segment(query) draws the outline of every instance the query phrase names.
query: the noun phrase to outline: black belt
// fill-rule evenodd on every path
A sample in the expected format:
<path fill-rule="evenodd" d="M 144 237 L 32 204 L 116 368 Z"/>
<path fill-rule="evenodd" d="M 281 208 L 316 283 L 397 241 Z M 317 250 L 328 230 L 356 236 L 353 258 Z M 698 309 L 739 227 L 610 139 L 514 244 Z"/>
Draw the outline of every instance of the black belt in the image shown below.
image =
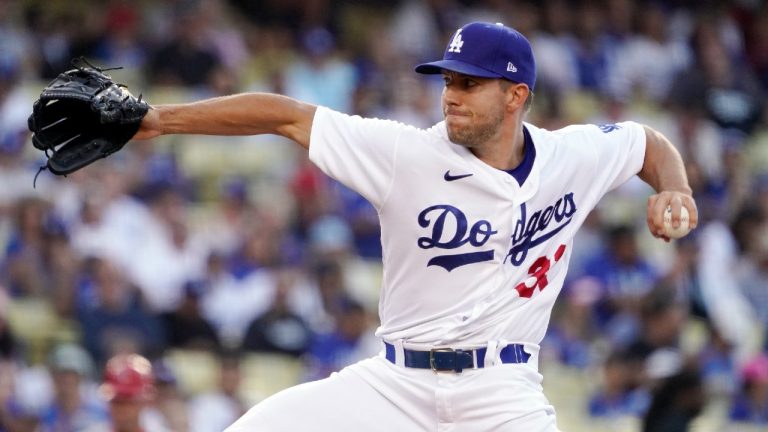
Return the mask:
<path fill-rule="evenodd" d="M 404 349 L 404 366 L 412 368 L 431 369 L 435 371 L 453 371 L 459 373 L 464 369 L 485 367 L 485 356 L 487 348 L 472 349 L 468 350 L 448 348 L 436 348 L 426 351 Z M 526 363 L 531 355 L 524 350 L 523 344 L 509 344 L 500 350 L 500 358 L 502 363 L 509 364 Z M 386 350 L 386 358 L 392 363 L 396 364 L 396 351 L 394 345 L 384 341 Z M 477 364 L 474 363 L 477 358 Z"/>

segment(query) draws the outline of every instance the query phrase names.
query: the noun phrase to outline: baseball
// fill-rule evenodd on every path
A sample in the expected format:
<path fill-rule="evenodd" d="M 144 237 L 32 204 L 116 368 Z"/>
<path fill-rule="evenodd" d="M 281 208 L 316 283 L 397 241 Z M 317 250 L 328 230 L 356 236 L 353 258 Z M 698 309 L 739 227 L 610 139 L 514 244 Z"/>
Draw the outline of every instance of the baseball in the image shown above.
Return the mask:
<path fill-rule="evenodd" d="M 686 236 L 690 231 L 690 226 L 689 213 L 686 207 L 681 207 L 681 212 L 680 223 L 678 227 L 674 228 L 671 221 L 672 217 L 672 209 L 668 206 L 664 214 L 663 220 L 665 233 L 667 237 L 676 239 Z"/>

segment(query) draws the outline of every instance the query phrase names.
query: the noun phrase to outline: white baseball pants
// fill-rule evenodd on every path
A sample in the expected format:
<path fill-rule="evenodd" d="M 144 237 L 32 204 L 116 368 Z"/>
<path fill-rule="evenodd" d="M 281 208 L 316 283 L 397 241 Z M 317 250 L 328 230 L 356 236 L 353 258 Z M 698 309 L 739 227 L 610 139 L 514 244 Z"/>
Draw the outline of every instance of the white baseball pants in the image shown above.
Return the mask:
<path fill-rule="evenodd" d="M 557 432 L 554 409 L 544 396 L 541 385 L 541 375 L 537 372 L 538 347 L 530 348 L 526 347 L 526 351 L 536 351 L 527 364 L 498 364 L 480 369 L 466 369 L 460 373 L 408 368 L 391 363 L 383 355 L 365 360 L 347 367 L 325 379 L 296 386 L 277 393 L 256 405 L 224 432 L 281 432 L 314 431 L 343 432 L 351 431 L 382 432 L 483 432 L 488 431 L 511 432 Z"/>

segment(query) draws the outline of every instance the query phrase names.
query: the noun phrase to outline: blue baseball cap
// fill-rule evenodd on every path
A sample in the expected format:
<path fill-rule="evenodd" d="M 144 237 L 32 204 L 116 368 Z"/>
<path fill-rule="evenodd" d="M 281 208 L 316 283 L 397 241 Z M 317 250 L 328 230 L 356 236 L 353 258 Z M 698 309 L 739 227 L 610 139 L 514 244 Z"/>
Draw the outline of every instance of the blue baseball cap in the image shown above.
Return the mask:
<path fill-rule="evenodd" d="M 443 59 L 416 66 L 415 71 L 422 74 L 438 74 L 446 70 L 473 76 L 488 78 L 503 78 L 514 82 L 526 84 L 532 92 L 536 79 L 536 67 L 530 43 L 521 33 L 500 23 L 472 22 L 457 30 L 448 44 L 444 53 Z"/>

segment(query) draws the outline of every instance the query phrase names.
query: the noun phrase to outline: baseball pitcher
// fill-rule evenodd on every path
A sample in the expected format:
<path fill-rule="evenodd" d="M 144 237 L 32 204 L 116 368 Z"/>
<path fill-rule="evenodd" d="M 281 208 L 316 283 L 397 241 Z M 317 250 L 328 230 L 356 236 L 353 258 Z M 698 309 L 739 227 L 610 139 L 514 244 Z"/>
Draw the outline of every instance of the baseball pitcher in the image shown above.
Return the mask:
<path fill-rule="evenodd" d="M 351 116 L 275 94 L 251 93 L 210 99 L 188 104 L 155 106 L 146 113 L 135 139 L 146 139 L 165 134 L 247 135 L 276 134 L 289 138 L 308 150 L 311 160 L 326 173 L 366 197 L 376 207 L 381 221 L 384 271 L 379 307 L 381 355 L 356 363 L 323 380 L 295 386 L 262 401 L 229 428 L 228 432 L 275 431 L 557 431 L 555 412 L 543 394 L 538 364 L 539 344 L 545 334 L 553 305 L 562 287 L 573 248 L 573 236 L 604 194 L 637 174 L 658 192 L 648 199 L 647 223 L 652 235 L 669 240 L 662 218 L 667 207 L 672 207 L 672 226 L 679 226 L 681 208 L 686 207 L 692 228 L 697 224 L 697 212 L 680 155 L 663 135 L 648 127 L 630 121 L 603 125 L 573 125 L 557 131 L 544 130 L 524 121 L 536 85 L 536 67 L 530 44 L 520 33 L 501 24 L 473 22 L 457 30 L 449 41 L 441 60 L 416 66 L 417 73 L 442 75 L 445 84 L 441 99 L 444 120 L 426 130 L 391 121 Z"/>

